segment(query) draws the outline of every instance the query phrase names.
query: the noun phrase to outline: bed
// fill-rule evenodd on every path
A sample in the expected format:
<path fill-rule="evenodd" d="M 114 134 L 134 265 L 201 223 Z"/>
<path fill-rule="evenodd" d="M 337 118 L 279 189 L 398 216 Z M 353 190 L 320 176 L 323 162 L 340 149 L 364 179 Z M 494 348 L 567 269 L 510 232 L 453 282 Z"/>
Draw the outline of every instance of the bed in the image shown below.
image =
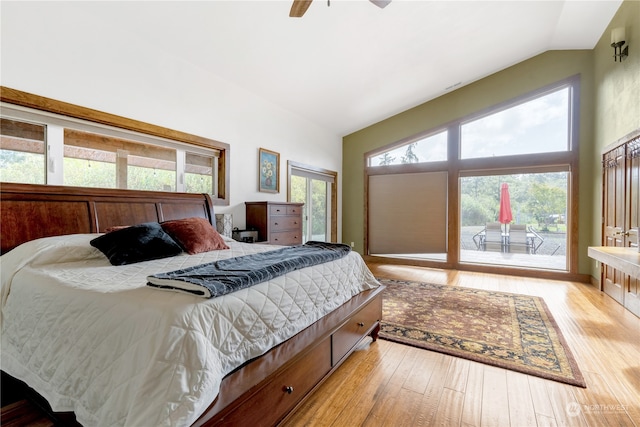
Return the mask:
<path fill-rule="evenodd" d="M 210 225 L 214 217 L 212 201 L 207 195 L 3 183 L 1 189 L 2 351 L 2 371 L 24 382 L 47 400 L 54 411 L 83 425 L 151 425 L 156 426 L 275 425 L 284 419 L 349 356 L 359 342 L 369 334 L 375 342 L 379 328 L 382 286 L 376 281 L 360 256 L 353 252 L 340 259 L 295 271 L 214 299 L 147 287 L 146 276 L 227 258 L 276 250 L 274 246 L 223 240 L 228 249 L 178 255 L 119 266 L 112 265 L 103 253 L 89 244 L 109 229 L 143 223 L 163 223 L 184 218 L 205 218 Z"/>

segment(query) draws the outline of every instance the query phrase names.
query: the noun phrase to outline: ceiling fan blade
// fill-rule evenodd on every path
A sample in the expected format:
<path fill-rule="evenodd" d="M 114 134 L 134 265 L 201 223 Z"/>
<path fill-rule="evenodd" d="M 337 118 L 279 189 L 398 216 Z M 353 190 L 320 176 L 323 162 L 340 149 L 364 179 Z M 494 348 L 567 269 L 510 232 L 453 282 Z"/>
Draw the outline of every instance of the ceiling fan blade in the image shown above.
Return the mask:
<path fill-rule="evenodd" d="M 309 7 L 312 1 L 313 0 L 294 0 L 291 8 L 289 16 L 292 17 L 302 17 Z"/>
<path fill-rule="evenodd" d="M 370 2 L 381 8 L 385 8 L 391 1 L 392 0 L 370 0 Z"/>

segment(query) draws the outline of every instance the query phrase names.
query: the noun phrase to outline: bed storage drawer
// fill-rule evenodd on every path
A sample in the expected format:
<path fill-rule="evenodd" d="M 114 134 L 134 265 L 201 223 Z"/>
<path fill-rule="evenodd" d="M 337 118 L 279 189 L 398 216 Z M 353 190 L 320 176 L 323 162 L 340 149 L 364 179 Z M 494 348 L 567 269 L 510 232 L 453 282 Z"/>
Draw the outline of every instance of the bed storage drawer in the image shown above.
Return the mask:
<path fill-rule="evenodd" d="M 332 336 L 332 364 L 334 365 L 340 361 L 364 336 L 370 332 L 380 319 L 382 307 L 382 298 L 378 297 L 358 312 L 336 331 Z"/>
<path fill-rule="evenodd" d="M 330 337 L 327 337 L 296 362 L 275 375 L 273 379 L 248 399 L 246 408 L 241 411 L 236 411 L 225 417 L 219 425 L 230 426 L 272 426 L 279 422 L 283 415 L 288 413 L 331 369 L 330 351 L 331 347 Z"/>
<path fill-rule="evenodd" d="M 345 337 L 355 319 L 356 324 L 366 318 L 380 318 L 382 306 L 381 300 L 384 286 L 374 289 L 362 292 L 289 340 L 274 348 L 242 369 L 232 373 L 223 380 L 218 398 L 212 405 L 206 415 L 200 418 L 192 427 L 247 426 L 275 426 L 290 415 L 309 393 L 346 359 L 345 355 L 349 353 L 364 335 L 371 333 L 373 338 L 377 338 L 377 324 L 372 325 L 365 332 L 365 327 L 359 327 L 361 336 L 348 339 L 349 345 L 344 346 L 343 355 L 339 360 L 332 360 L 334 336 Z M 287 393 L 287 387 L 292 387 L 291 393 Z"/>

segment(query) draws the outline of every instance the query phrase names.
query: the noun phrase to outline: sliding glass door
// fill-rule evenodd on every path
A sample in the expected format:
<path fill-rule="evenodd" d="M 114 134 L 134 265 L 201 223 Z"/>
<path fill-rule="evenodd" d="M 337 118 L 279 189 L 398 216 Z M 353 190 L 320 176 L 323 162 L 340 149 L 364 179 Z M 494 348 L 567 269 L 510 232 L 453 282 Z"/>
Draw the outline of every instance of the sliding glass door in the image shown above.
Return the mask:
<path fill-rule="evenodd" d="M 289 201 L 294 202 L 304 203 L 303 212 L 303 242 L 310 241 L 335 241 L 333 230 L 335 195 L 334 196 L 335 176 L 327 171 L 310 170 L 299 165 L 295 166 L 289 165 Z"/>

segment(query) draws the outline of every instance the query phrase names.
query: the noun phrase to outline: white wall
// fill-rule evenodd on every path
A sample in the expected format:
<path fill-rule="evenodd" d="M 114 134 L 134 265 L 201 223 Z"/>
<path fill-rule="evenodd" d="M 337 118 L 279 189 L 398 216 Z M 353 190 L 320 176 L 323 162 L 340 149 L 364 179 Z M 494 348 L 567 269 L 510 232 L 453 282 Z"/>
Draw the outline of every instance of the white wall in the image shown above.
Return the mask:
<path fill-rule="evenodd" d="M 118 27 L 115 18 L 91 13 L 89 1 L 80 6 L 78 2 L 2 2 L 1 19 L 0 83 L 4 86 L 228 143 L 231 147 L 231 195 L 229 207 L 218 207 L 217 212 L 234 213 L 234 226 L 245 228 L 244 202 L 259 200 L 286 200 L 286 161 L 291 160 L 342 173 L 342 141 L 340 137 L 235 85 L 177 57 L 168 55 L 160 46 L 150 44 L 135 34 Z M 259 146 L 280 153 L 280 194 L 258 193 L 257 159 Z M 341 217 L 339 213 L 338 236 L 341 236 Z M 337 199 L 341 200 L 341 179 Z"/>

